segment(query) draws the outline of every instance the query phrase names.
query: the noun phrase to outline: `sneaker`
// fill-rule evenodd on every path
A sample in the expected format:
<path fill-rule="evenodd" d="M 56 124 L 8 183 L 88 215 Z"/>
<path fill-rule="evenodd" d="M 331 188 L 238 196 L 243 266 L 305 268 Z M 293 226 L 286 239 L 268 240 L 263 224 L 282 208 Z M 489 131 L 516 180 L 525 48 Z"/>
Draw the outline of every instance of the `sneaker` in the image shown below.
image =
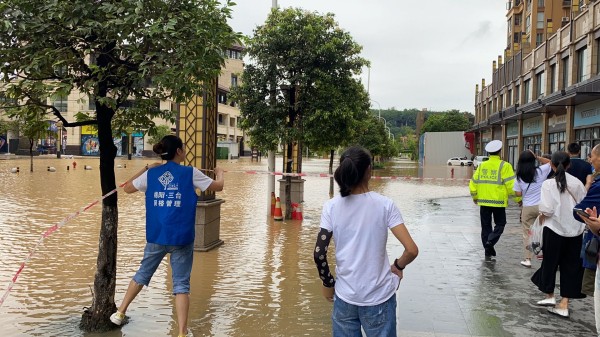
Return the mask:
<path fill-rule="evenodd" d="M 555 297 L 550 297 L 552 298 L 546 298 L 537 302 L 537 305 L 544 306 L 549 306 L 553 307 L 556 305 L 556 301 Z"/>
<path fill-rule="evenodd" d="M 521 260 L 520 264 L 525 267 L 530 268 L 532 267 L 530 259 L 526 259 L 522 261 Z"/>
<path fill-rule="evenodd" d="M 122 313 L 118 311 L 117 311 L 111 315 L 110 318 L 111 322 L 117 325 L 122 325 L 123 321 L 125 318 L 125 314 Z"/>

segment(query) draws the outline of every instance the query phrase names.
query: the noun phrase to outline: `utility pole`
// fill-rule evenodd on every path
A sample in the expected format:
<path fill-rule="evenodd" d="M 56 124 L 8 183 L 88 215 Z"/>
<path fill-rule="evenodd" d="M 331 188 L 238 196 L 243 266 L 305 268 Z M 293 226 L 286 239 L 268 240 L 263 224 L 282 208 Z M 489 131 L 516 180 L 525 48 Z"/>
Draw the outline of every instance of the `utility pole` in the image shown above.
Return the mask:
<path fill-rule="evenodd" d="M 267 203 L 267 214 L 270 214 L 271 210 L 271 196 L 275 191 L 275 174 L 274 176 L 275 168 L 275 150 L 269 150 L 267 159 L 269 175 L 268 180 Z M 277 0 L 272 0 L 272 8 L 277 9 L 278 7 Z"/>

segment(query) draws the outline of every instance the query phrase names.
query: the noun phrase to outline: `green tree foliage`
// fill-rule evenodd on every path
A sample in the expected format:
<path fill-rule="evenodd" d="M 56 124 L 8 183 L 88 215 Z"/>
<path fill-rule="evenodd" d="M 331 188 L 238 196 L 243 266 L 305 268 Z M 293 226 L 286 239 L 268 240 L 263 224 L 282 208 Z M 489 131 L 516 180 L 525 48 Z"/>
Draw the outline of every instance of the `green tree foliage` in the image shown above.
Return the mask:
<path fill-rule="evenodd" d="M 446 113 L 434 114 L 430 116 L 426 120 L 421 130 L 421 133 L 430 132 L 464 131 L 468 130 L 472 125 L 468 117 L 463 113 L 461 113 L 457 110 L 452 110 Z"/>
<path fill-rule="evenodd" d="M 247 53 L 253 61 L 246 65 L 241 84 L 234 93 L 239 101 L 243 118 L 241 126 L 250 134 L 253 144 L 263 150 L 274 149 L 278 144 L 300 141 L 314 149 L 331 149 L 342 145 L 353 133 L 368 107 L 368 97 L 362 85 L 355 77 L 368 62 L 359 56 L 362 48 L 352 39 L 351 35 L 340 28 L 331 13 L 323 15 L 299 9 L 291 9 L 273 10 L 264 25 L 257 27 L 247 44 Z M 294 107 L 290 108 L 290 93 L 293 89 L 296 98 Z"/>
<path fill-rule="evenodd" d="M 162 125 L 156 127 L 153 131 L 149 133 L 150 136 L 148 140 L 150 144 L 158 144 L 162 138 L 166 136 L 171 134 L 171 130 L 168 126 Z"/>
<path fill-rule="evenodd" d="M 5 0 L 0 3 L 0 48 L 0 97 L 8 97 L 16 105 L 41 107 L 40 115 L 50 111 L 67 127 L 97 124 L 100 147 L 100 172 L 102 193 L 106 194 L 116 188 L 114 168 L 114 160 L 117 150 L 112 141 L 112 119 L 119 110 L 129 106 L 141 109 L 124 109 L 141 118 L 170 117 L 167 112 L 159 110 L 153 102 L 168 98 L 180 103 L 201 92 L 203 83 L 217 77 L 224 62 L 223 51 L 240 39 L 239 34 L 233 32 L 227 21 L 231 16 L 231 1 L 205 0 L 171 1 L 157 0 L 92 1 L 86 0 Z M 83 330 L 99 331 L 113 328 L 108 316 L 115 310 L 114 297 L 116 275 L 117 193 L 103 199 L 102 222 L 96 275 L 94 282 L 92 306 L 84 312 L 81 323 Z M 66 96 L 74 90 L 92 97 L 96 107 L 95 115 L 88 121 L 70 122 L 50 103 L 54 97 Z M 123 119 L 129 122 L 138 119 L 130 116 Z M 0 108 L 7 105 L 0 102 Z"/>
<path fill-rule="evenodd" d="M 377 115 L 372 114 L 368 114 L 366 118 L 361 125 L 355 136 L 351 141 L 351 145 L 359 145 L 369 150 L 373 156 L 385 158 L 390 158 L 398 154 L 398 148 L 395 143 L 390 139 L 389 135 L 382 122 Z"/>
<path fill-rule="evenodd" d="M 49 125 L 48 121 L 43 118 L 43 109 L 37 106 L 32 105 L 19 108 L 15 108 L 7 109 L 7 115 L 12 119 L 13 125 L 18 130 L 20 135 L 28 139 L 29 143 L 30 163 L 30 172 L 33 172 L 34 167 L 33 164 L 33 155 L 34 151 L 33 148 L 37 141 L 39 139 L 50 133 L 50 131 L 48 131 Z"/>

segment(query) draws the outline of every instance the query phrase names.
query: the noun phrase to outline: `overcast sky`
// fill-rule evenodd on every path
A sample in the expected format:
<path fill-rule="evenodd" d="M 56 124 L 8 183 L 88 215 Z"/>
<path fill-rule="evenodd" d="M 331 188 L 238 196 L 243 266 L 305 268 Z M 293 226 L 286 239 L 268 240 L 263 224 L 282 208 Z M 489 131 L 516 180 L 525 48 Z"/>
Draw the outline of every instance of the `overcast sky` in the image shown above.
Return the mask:
<path fill-rule="evenodd" d="M 506 0 L 433 0 L 417 1 L 395 0 L 278 0 L 279 8 L 298 7 L 321 13 L 333 12 L 341 28 L 349 32 L 363 48 L 362 56 L 371 62 L 370 81 L 367 81 L 367 68 L 363 72 L 363 83 L 366 88 L 368 83 L 372 107 L 385 109 L 393 107 L 397 109 L 422 108 L 439 111 L 454 109 L 473 112 L 475 86 L 485 77 L 487 85 L 491 83 L 492 63 L 503 51 L 506 46 Z M 272 0 L 237 0 L 230 23 L 233 29 L 249 36 L 257 26 L 264 23 L 272 5 Z"/>

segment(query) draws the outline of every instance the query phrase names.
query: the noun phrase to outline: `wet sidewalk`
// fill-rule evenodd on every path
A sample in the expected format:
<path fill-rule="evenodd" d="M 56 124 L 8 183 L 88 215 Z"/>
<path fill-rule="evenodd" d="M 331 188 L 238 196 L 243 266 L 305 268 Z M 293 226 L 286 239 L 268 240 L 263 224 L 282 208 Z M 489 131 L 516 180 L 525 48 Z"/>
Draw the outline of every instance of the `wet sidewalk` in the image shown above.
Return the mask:
<path fill-rule="evenodd" d="M 421 251 L 416 261 L 407 268 L 398 293 L 398 335 L 414 337 L 467 336 L 596 336 L 592 297 L 571 302 L 569 320 L 547 313 L 547 309 L 534 304 L 545 296 L 530 282 L 530 277 L 539 267 L 541 261 L 532 261 L 533 267 L 529 269 L 518 264 L 522 258 L 522 240 L 518 206 L 511 204 L 507 210 L 507 223 L 504 233 L 496 247 L 497 257 L 491 261 L 486 261 L 480 238 L 479 209 L 468 197 L 433 200 L 422 208 L 428 211 L 417 226 L 408 226 Z M 557 287 L 556 294 L 561 293 Z"/>

